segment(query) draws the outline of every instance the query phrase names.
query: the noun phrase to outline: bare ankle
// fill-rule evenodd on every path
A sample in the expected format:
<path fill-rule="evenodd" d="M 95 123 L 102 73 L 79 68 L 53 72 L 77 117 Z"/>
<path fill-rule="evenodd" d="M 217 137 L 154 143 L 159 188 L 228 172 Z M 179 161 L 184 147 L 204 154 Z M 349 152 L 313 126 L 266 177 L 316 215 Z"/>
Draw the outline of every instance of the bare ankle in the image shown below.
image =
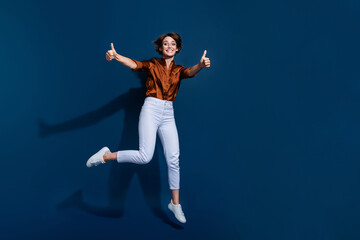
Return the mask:
<path fill-rule="evenodd" d="M 112 152 L 114 153 L 108 152 L 103 155 L 103 159 L 105 162 L 113 160 L 117 160 L 117 152 Z"/>
<path fill-rule="evenodd" d="M 109 156 L 110 153 L 106 153 L 103 155 L 103 159 L 105 162 L 110 161 Z"/>

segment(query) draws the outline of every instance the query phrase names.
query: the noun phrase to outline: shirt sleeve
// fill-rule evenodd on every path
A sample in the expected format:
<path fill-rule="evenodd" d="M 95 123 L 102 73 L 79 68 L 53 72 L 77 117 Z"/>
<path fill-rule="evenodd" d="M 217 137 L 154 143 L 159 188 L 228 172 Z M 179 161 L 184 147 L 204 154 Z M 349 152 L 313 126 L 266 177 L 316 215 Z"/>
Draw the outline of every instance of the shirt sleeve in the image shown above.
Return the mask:
<path fill-rule="evenodd" d="M 134 60 L 132 58 L 132 62 L 133 60 L 137 65 L 135 69 L 132 69 L 133 72 L 138 71 L 148 71 L 151 67 L 153 63 L 151 61 L 147 60 L 140 61 Z"/>
<path fill-rule="evenodd" d="M 192 76 L 189 75 L 189 70 L 190 72 L 191 67 L 187 68 L 184 68 L 182 65 L 180 72 L 180 79 L 187 78 L 192 78 L 196 76 L 198 74 L 196 74 Z"/>

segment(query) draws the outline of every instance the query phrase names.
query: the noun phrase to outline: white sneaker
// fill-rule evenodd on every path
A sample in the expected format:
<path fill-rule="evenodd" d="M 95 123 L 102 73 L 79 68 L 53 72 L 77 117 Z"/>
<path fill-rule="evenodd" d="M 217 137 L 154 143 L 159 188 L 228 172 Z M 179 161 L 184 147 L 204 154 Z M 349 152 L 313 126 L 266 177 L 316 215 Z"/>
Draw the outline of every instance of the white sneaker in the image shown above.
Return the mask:
<path fill-rule="evenodd" d="M 103 158 L 103 155 L 108 152 L 110 152 L 109 148 L 107 147 L 103 147 L 103 148 L 89 158 L 86 164 L 87 168 L 88 167 L 96 166 L 100 164 L 104 164 L 105 162 Z"/>
<path fill-rule="evenodd" d="M 168 205 L 169 210 L 170 210 L 174 213 L 175 217 L 178 221 L 182 223 L 186 223 L 186 219 L 182 210 L 182 208 L 180 204 L 174 205 L 172 201 L 171 199 L 171 201 Z"/>

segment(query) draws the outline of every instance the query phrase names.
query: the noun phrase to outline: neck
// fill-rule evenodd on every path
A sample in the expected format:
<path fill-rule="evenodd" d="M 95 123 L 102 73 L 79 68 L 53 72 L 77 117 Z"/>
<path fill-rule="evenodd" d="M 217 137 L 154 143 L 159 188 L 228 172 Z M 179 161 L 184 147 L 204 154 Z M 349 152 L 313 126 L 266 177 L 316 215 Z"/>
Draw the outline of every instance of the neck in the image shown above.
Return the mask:
<path fill-rule="evenodd" d="M 166 62 L 167 63 L 171 63 L 172 60 L 173 62 L 174 56 L 170 57 L 167 57 L 163 56 L 163 58 Z"/>

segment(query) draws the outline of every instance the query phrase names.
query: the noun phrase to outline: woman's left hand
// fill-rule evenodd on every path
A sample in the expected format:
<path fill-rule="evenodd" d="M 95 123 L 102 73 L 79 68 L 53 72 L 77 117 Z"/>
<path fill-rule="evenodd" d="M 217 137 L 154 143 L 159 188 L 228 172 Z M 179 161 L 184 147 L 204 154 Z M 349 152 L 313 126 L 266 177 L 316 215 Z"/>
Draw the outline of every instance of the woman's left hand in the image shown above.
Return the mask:
<path fill-rule="evenodd" d="M 203 56 L 201 58 L 200 62 L 200 66 L 203 68 L 207 67 L 208 69 L 210 66 L 210 59 L 206 57 L 205 56 L 207 52 L 205 49 Z"/>

